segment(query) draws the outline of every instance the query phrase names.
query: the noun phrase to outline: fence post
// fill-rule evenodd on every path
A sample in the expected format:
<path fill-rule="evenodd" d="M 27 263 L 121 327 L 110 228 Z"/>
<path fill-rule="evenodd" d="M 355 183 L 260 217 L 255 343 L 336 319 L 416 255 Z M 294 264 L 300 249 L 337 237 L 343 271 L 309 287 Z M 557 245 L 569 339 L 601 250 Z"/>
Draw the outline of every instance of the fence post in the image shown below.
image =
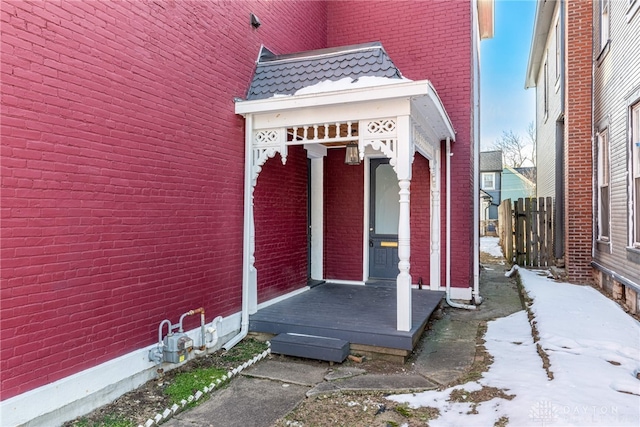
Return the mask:
<path fill-rule="evenodd" d="M 507 198 L 505 205 L 505 247 L 506 249 L 504 253 L 506 259 L 509 263 L 513 263 L 513 241 L 514 225 L 512 205 L 511 200 Z"/>
<path fill-rule="evenodd" d="M 530 198 L 531 202 L 531 241 L 532 245 L 531 249 L 530 266 L 540 266 L 539 238 L 538 225 L 540 212 L 536 198 Z"/>
<path fill-rule="evenodd" d="M 548 213 L 545 204 L 545 200 L 542 196 L 538 199 L 539 223 L 538 229 L 539 237 L 539 252 L 540 266 L 548 266 L 547 253 L 547 237 L 545 231 L 545 223 Z"/>
<path fill-rule="evenodd" d="M 548 264 L 555 263 L 554 253 L 553 252 L 555 236 L 555 226 L 553 222 L 554 214 L 553 199 L 550 197 L 546 197 L 546 209 L 547 213 L 546 222 L 546 232 L 548 241 L 547 250 L 547 254 Z"/>
<path fill-rule="evenodd" d="M 527 197 L 524 201 L 525 214 L 524 218 L 525 224 L 524 230 L 525 234 L 525 260 L 527 267 L 532 265 L 531 253 L 532 255 L 532 239 L 531 241 L 532 229 L 531 225 L 532 223 L 532 218 L 531 199 Z"/>
<path fill-rule="evenodd" d="M 516 254 L 516 263 L 519 265 L 525 265 L 525 219 L 526 215 L 524 211 L 524 202 L 522 198 L 520 198 L 514 203 L 515 219 L 515 232 Z"/>

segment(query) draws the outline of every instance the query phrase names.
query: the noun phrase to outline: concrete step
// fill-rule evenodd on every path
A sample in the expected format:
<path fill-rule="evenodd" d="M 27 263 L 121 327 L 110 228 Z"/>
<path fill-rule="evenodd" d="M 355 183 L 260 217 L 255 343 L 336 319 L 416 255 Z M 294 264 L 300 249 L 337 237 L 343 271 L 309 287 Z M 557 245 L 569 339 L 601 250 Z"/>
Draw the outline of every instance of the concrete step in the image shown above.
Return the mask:
<path fill-rule="evenodd" d="M 349 342 L 340 339 L 300 334 L 286 333 L 281 333 L 270 340 L 272 353 L 306 358 L 334 362 L 341 362 L 345 360 L 349 354 L 350 348 Z"/>

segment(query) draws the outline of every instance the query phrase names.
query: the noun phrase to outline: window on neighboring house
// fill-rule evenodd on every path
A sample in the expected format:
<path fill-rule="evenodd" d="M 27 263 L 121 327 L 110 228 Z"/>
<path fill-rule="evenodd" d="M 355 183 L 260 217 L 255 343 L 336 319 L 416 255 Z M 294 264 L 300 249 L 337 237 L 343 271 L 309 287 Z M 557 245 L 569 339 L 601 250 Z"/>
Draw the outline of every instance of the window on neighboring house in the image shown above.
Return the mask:
<path fill-rule="evenodd" d="M 483 173 L 482 174 L 482 189 L 485 190 L 495 190 L 495 173 L 493 172 L 485 172 Z"/>
<path fill-rule="evenodd" d="M 557 19 L 555 26 L 555 72 L 556 82 L 560 78 L 561 60 L 561 44 L 560 23 Z"/>
<path fill-rule="evenodd" d="M 548 59 L 545 59 L 544 66 L 544 88 L 543 86 L 544 94 L 544 114 L 545 120 L 548 116 L 549 98 L 549 86 L 548 63 Z M 546 57 L 548 58 L 548 51 Z"/>
<path fill-rule="evenodd" d="M 609 40 L 610 34 L 610 0 L 600 0 L 600 49 L 603 50 Z"/>
<path fill-rule="evenodd" d="M 631 108 L 631 148 L 632 162 L 631 162 L 633 182 L 632 183 L 632 195 L 633 235 L 633 246 L 640 248 L 640 103 L 638 103 Z"/>
<path fill-rule="evenodd" d="M 640 7 L 640 0 L 628 0 L 627 21 L 628 22 L 630 22 Z"/>
<path fill-rule="evenodd" d="M 608 129 L 606 129 L 597 135 L 598 151 L 598 161 L 597 165 L 598 169 L 597 179 L 598 183 L 598 239 L 604 241 L 608 241 L 610 237 L 610 188 L 609 184 L 610 180 L 609 138 Z"/>

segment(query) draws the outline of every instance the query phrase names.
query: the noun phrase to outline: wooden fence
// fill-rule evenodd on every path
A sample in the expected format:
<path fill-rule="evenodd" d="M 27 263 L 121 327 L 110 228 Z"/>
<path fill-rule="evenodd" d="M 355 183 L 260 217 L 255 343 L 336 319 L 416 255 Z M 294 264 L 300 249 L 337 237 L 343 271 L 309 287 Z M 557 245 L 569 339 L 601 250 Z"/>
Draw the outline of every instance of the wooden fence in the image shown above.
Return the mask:
<path fill-rule="evenodd" d="M 544 198 L 535 198 L 519 199 L 513 202 L 509 199 L 504 200 L 499 207 L 499 232 L 500 244 L 507 261 L 523 266 L 536 267 L 544 267 L 553 265 L 555 261 L 553 253 L 554 232 L 553 221 L 553 205 L 551 197 Z"/>

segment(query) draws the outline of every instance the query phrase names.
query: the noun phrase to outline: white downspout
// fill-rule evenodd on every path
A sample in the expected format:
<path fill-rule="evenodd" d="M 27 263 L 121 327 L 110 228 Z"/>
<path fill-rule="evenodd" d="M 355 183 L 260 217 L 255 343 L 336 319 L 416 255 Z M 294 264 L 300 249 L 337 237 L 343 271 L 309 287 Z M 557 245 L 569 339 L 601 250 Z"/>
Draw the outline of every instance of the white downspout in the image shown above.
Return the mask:
<path fill-rule="evenodd" d="M 471 310 L 475 310 L 477 306 L 457 303 L 453 302 L 450 297 L 451 259 L 451 174 L 450 169 L 452 156 L 450 138 L 447 136 L 446 143 L 446 290 L 445 295 L 447 304 L 452 307 Z"/>
<path fill-rule="evenodd" d="M 248 114 L 245 118 L 245 171 L 244 204 L 243 263 L 241 307 L 241 328 L 239 333 L 222 346 L 225 350 L 229 350 L 244 338 L 248 334 L 249 320 L 249 288 L 252 276 L 250 271 L 253 266 L 251 260 L 253 256 L 253 246 L 252 241 L 254 233 L 253 228 L 253 195 L 252 172 L 253 159 L 252 138 L 253 118 L 252 114 Z"/>
<path fill-rule="evenodd" d="M 474 184 L 473 195 L 474 199 L 473 214 L 473 273 L 473 289 L 472 302 L 477 305 L 481 304 L 483 300 L 480 294 L 479 288 L 480 276 L 480 243 L 479 239 L 480 231 L 479 217 L 480 203 L 479 199 L 480 193 L 480 174 L 479 170 L 480 144 L 480 83 L 480 48 L 478 12 L 477 1 L 473 4 L 474 24 L 475 30 L 473 51 L 474 83 L 474 92 L 473 96 L 474 100 L 473 131 L 473 170 Z"/>

